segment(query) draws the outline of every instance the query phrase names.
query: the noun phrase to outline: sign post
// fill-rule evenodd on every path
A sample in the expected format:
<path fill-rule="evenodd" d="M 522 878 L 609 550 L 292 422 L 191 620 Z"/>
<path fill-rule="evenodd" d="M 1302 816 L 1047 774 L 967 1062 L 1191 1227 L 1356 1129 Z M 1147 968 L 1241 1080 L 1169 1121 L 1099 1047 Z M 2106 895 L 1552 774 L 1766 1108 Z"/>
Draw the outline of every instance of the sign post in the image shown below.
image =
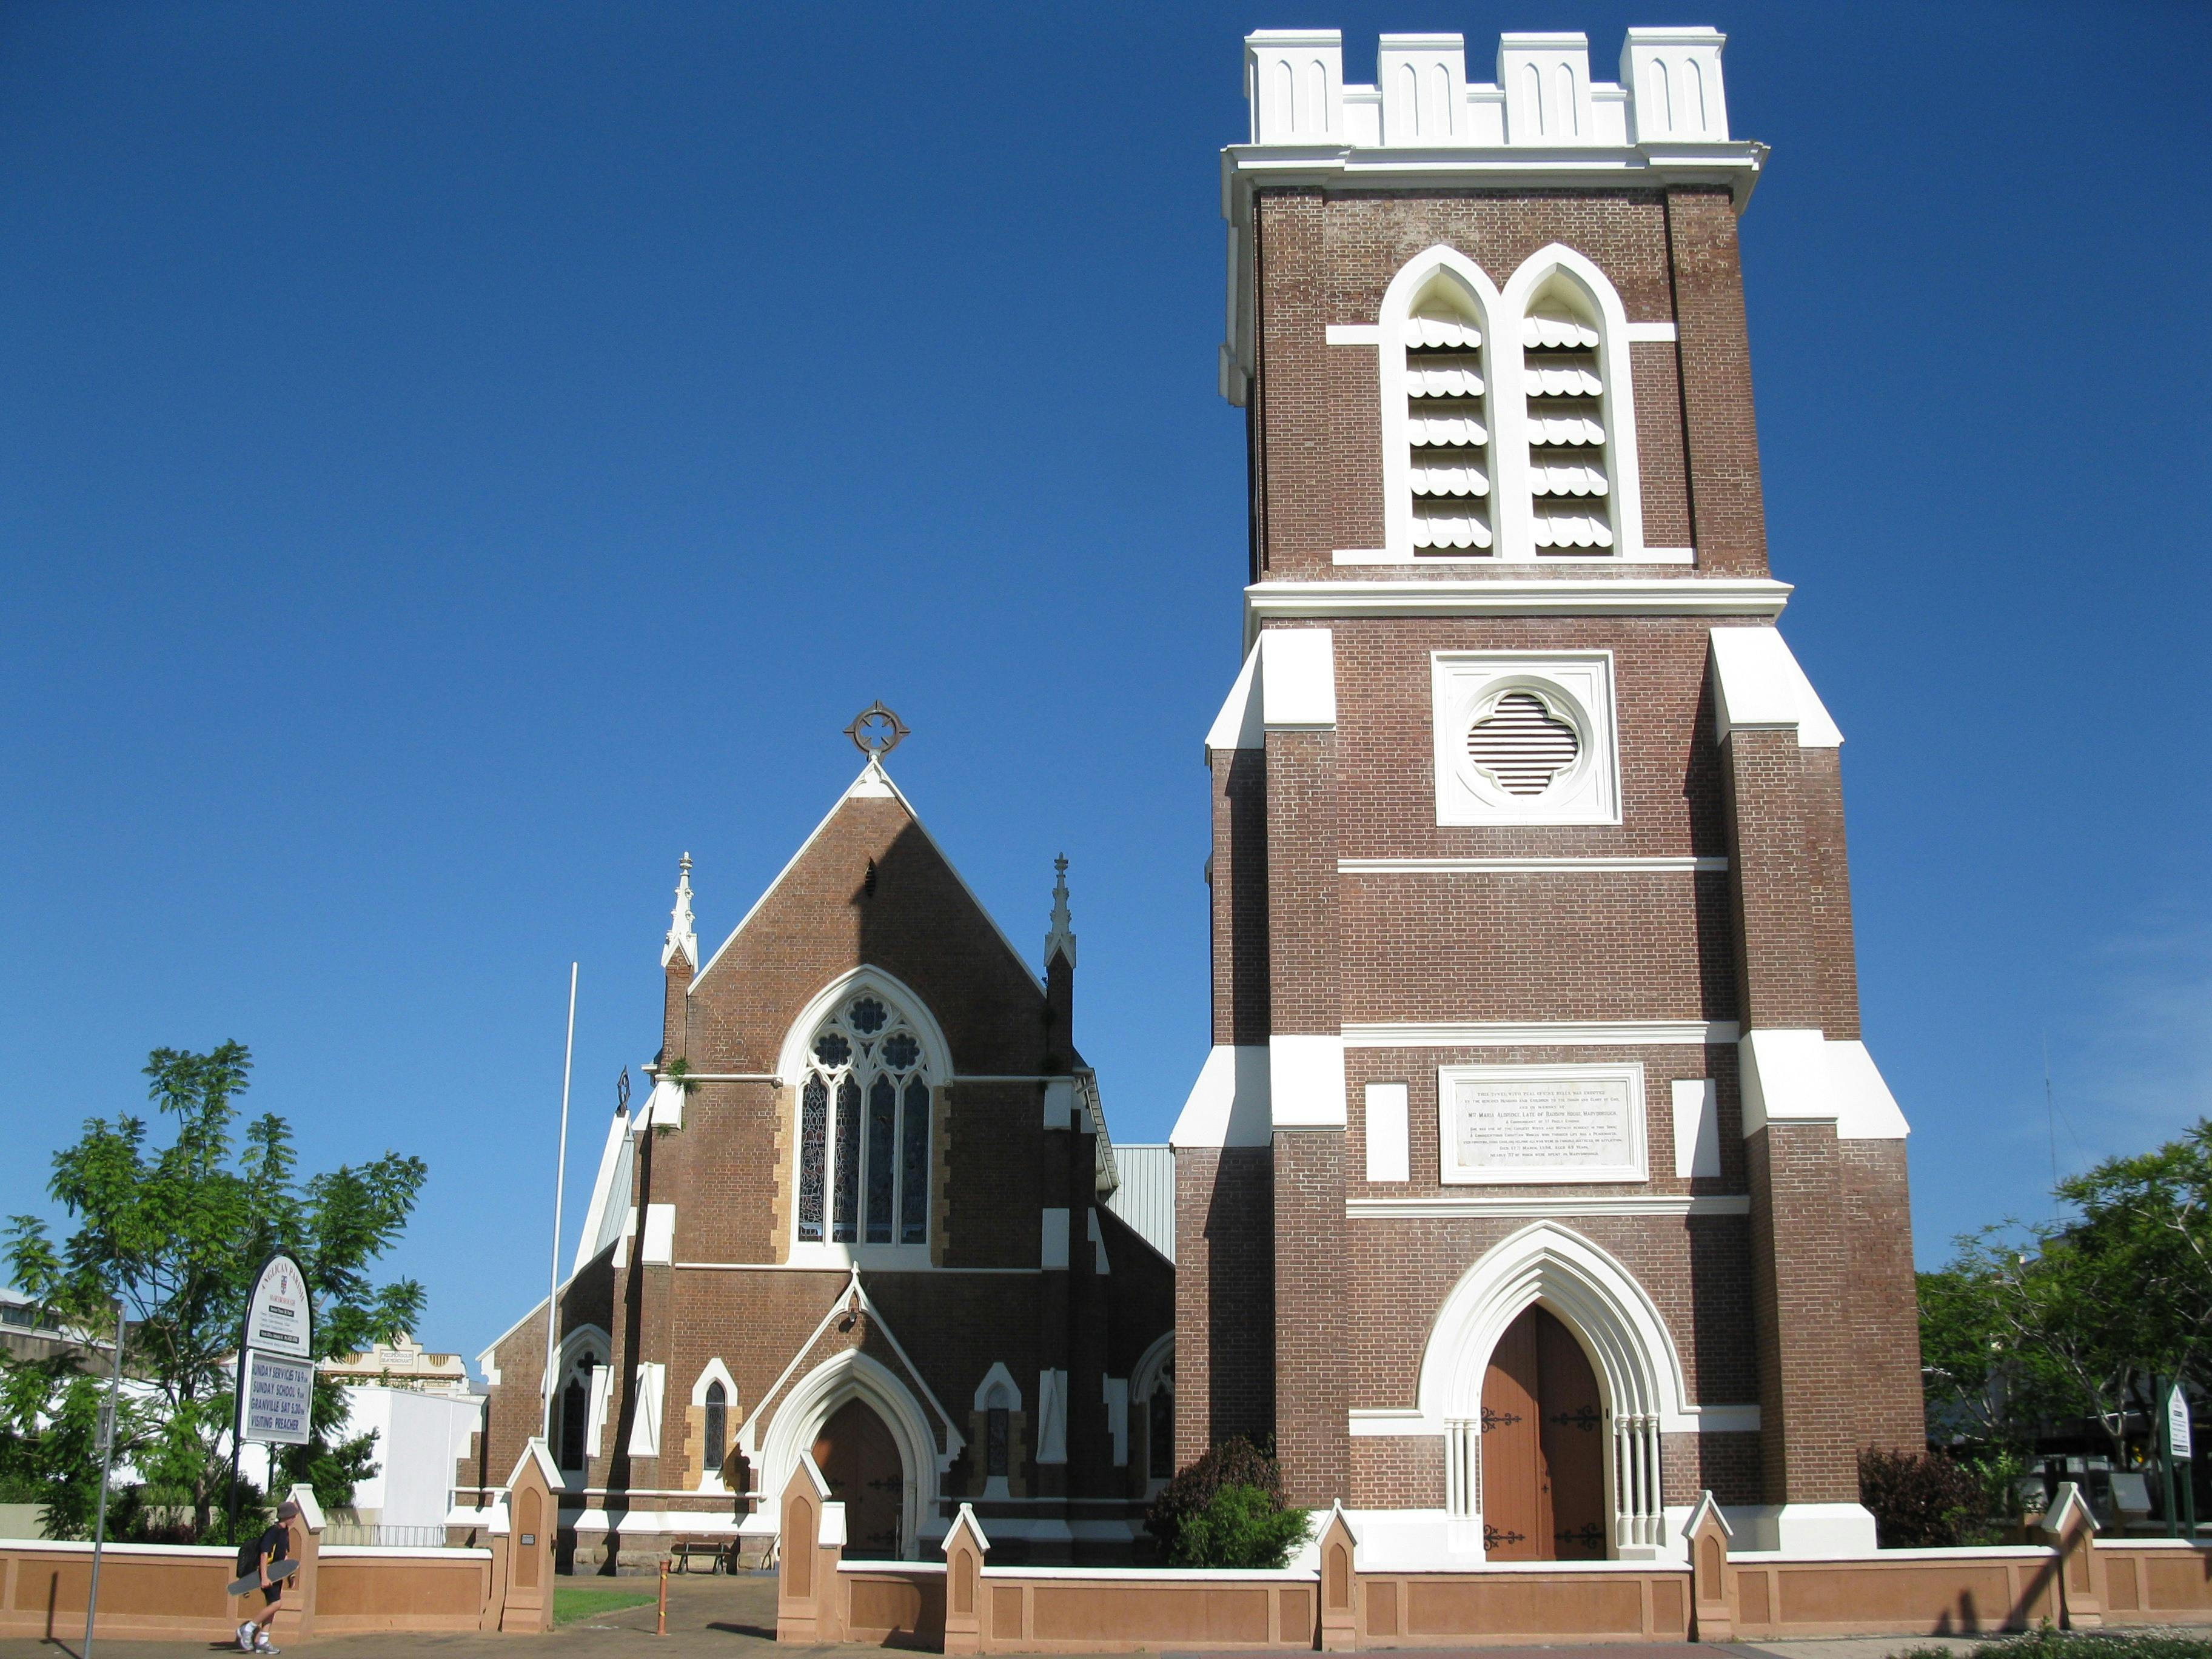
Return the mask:
<path fill-rule="evenodd" d="M 2169 1535 L 2173 1532 L 2172 1505 L 2174 1485 L 2179 1485 L 2181 1510 L 2188 1538 L 2193 1544 L 2197 1534 L 2192 1469 L 2193 1445 L 2188 1401 L 2179 1379 L 2175 1380 L 2165 1401 L 2165 1434 L 2168 1455 Z"/>
<path fill-rule="evenodd" d="M 238 1475 L 241 1444 L 249 1438 L 268 1444 L 305 1444 L 312 1438 L 313 1309 L 306 1274 L 294 1256 L 280 1250 L 270 1255 L 258 1271 L 247 1303 L 239 1341 L 229 1509 L 230 1542 L 238 1542 Z"/>

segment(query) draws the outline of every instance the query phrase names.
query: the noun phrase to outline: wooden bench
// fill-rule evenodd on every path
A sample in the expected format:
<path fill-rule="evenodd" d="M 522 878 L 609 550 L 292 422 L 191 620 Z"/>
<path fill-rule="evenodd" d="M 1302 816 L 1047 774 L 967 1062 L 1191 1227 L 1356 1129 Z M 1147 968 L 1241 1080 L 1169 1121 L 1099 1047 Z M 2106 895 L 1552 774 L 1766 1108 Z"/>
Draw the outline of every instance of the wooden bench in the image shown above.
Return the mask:
<path fill-rule="evenodd" d="M 719 1575 L 724 1571 L 732 1543 L 730 1540 L 679 1539 L 672 1542 L 671 1553 L 676 1572 L 689 1573 L 691 1560 L 704 1559 L 709 1562 L 710 1573 Z"/>

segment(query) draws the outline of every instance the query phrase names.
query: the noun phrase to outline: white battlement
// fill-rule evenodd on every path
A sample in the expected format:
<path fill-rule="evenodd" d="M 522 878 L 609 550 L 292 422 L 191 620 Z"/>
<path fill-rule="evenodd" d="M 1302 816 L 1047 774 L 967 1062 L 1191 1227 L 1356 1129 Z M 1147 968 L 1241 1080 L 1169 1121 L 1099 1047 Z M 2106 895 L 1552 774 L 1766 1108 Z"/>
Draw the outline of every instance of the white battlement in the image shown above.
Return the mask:
<path fill-rule="evenodd" d="M 1630 29 L 1621 52 L 1619 83 L 1592 82 L 1587 37 L 1581 33 L 1508 33 L 1499 37 L 1494 83 L 1468 82 L 1464 38 L 1458 34 L 1382 35 L 1379 44 L 1376 86 L 1345 83 L 1340 31 L 1259 31 L 1246 38 L 1246 92 L 1250 108 L 1250 144 L 1263 147 L 1425 149 L 1540 148 L 1544 149 L 1723 144 L 1729 140 L 1721 64 L 1725 36 L 1711 27 Z"/>

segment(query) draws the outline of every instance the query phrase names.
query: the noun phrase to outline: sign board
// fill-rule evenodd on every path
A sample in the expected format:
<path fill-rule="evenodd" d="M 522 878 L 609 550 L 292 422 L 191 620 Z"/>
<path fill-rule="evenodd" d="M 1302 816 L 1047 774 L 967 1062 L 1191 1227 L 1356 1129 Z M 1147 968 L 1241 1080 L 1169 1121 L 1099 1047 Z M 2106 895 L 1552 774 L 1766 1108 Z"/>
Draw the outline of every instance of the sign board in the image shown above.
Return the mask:
<path fill-rule="evenodd" d="M 2172 1457 L 2188 1462 L 2193 1455 L 2188 1402 L 2181 1388 L 2177 1386 L 2170 1390 L 2166 1408 L 2169 1443 Z"/>
<path fill-rule="evenodd" d="M 297 1261 L 281 1252 L 271 1256 L 261 1270 L 249 1298 L 241 1347 L 303 1360 L 312 1358 L 313 1316 L 307 1280 Z"/>
<path fill-rule="evenodd" d="M 304 1444 L 312 1438 L 311 1416 L 315 1368 L 311 1363 L 249 1350 L 244 1357 L 241 1388 L 242 1412 L 241 1438 L 274 1443 Z"/>
<path fill-rule="evenodd" d="M 1641 1182 L 1647 1178 L 1643 1066 L 1633 1062 L 1581 1065 L 1482 1065 L 1440 1067 L 1442 1180 L 1448 1184 Z"/>

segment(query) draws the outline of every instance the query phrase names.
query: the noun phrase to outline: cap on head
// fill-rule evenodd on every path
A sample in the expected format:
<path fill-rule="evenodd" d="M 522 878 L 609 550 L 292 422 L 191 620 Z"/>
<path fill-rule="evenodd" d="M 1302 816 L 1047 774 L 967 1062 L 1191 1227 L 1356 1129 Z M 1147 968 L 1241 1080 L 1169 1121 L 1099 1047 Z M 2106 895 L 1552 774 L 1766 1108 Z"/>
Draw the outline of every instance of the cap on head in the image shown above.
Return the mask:
<path fill-rule="evenodd" d="M 276 1510 L 276 1519 L 286 1521 L 296 1518 L 301 1512 L 299 1504 L 294 1500 L 288 1498 L 281 1503 Z"/>

